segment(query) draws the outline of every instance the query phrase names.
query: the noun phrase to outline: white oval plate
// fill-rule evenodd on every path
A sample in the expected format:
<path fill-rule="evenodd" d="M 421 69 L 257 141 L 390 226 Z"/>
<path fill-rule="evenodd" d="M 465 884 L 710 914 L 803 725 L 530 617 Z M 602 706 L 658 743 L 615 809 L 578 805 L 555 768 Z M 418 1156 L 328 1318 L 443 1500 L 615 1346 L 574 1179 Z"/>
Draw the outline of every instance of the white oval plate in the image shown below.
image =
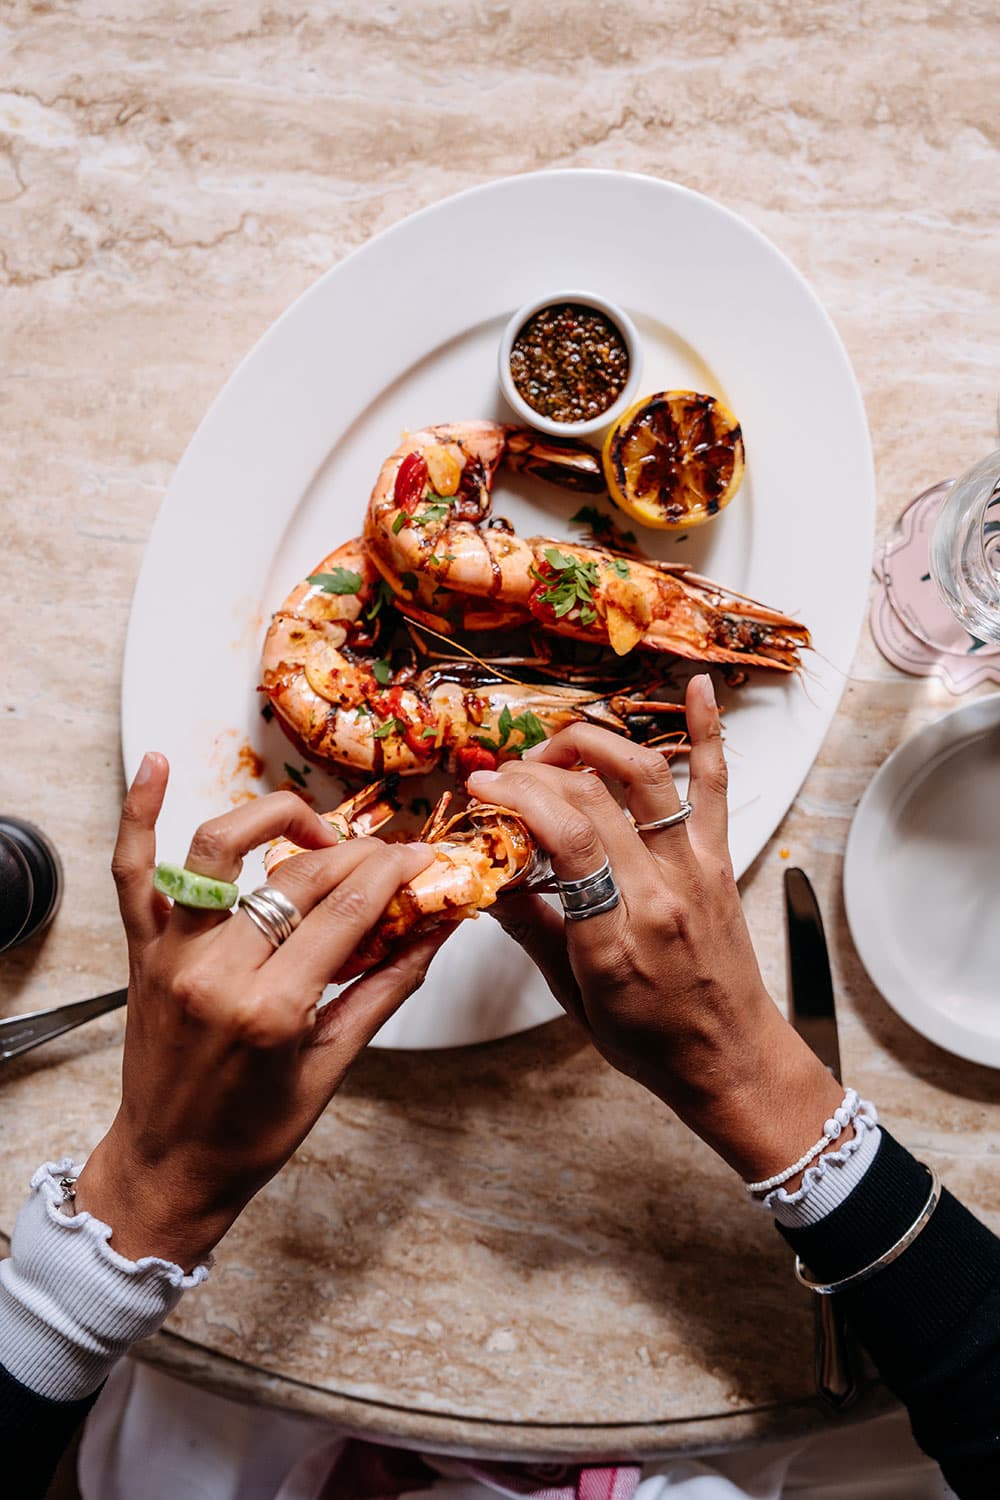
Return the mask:
<path fill-rule="evenodd" d="M 692 386 L 718 395 L 740 416 L 747 443 L 747 475 L 740 493 L 719 519 L 681 541 L 664 533 L 644 533 L 642 542 L 660 555 L 689 561 L 726 584 L 805 618 L 816 640 L 807 680 L 760 679 L 729 697 L 733 860 L 742 874 L 776 827 L 809 769 L 835 710 L 855 646 L 868 585 L 874 518 L 874 485 L 869 439 L 860 395 L 842 344 L 816 297 L 788 261 L 746 222 L 699 194 L 649 177 L 567 170 L 505 179 L 448 199 L 389 229 L 328 272 L 282 316 L 241 364 L 202 422 L 174 475 L 153 529 L 133 602 L 123 669 L 123 755 L 128 777 L 148 747 L 168 753 L 173 774 L 158 833 L 162 857 L 181 861 L 196 823 L 227 808 L 236 788 L 264 790 L 281 777 L 283 760 L 302 768 L 275 727 L 262 724 L 256 688 L 259 651 L 267 616 L 333 546 L 359 532 L 370 487 L 403 428 L 468 417 L 506 416 L 496 384 L 496 347 L 513 309 L 562 285 L 583 286 L 627 307 L 644 343 L 644 390 Z M 430 981 L 380 1033 L 379 1044 L 394 1047 L 454 1046 L 504 1036 L 552 1017 L 558 1009 L 526 958 L 485 918 L 458 932 L 435 961 Z M 580 501 L 552 488 L 515 483 L 501 472 L 496 508 L 522 531 L 572 536 L 567 520 Z M 238 748 L 247 741 L 266 754 L 270 772 L 258 782 L 234 777 Z M 320 807 L 340 800 L 333 780 L 314 770 L 308 780 Z M 260 883 L 260 861 L 247 860 L 243 888 Z"/>
<path fill-rule="evenodd" d="M 915 733 L 884 762 L 862 797 L 849 836 L 844 865 L 844 892 L 848 920 L 857 950 L 873 981 L 900 1016 L 930 1040 L 962 1058 L 1000 1068 L 1000 881 L 997 874 L 1000 845 L 1000 693 L 968 702 Z"/>

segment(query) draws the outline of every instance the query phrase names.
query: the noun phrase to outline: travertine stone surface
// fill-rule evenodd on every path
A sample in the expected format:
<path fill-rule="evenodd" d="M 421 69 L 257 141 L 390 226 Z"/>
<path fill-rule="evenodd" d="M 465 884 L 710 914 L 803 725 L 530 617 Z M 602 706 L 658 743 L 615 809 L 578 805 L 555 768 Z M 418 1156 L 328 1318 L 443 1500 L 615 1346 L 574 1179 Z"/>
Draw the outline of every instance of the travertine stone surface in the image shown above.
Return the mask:
<path fill-rule="evenodd" d="M 168 0 L 0 4 L 0 381 L 3 664 L 0 668 L 0 804 L 50 829 L 67 863 L 64 908 L 47 938 L 0 960 L 4 1014 L 118 986 L 126 964 L 107 863 L 121 794 L 117 692 L 129 597 L 159 498 L 198 420 L 234 364 L 294 296 L 370 233 L 451 191 L 502 174 L 555 165 L 645 170 L 710 193 L 760 226 L 812 280 L 845 338 L 868 404 L 878 471 L 882 531 L 919 487 L 961 469 L 995 443 L 1000 333 L 995 237 L 1000 198 L 998 24 L 993 3 L 725 1 L 708 5 L 614 1 L 233 4 L 196 8 Z M 147 1357 L 221 1388 L 437 1446 L 531 1453 L 648 1452 L 788 1430 L 823 1420 L 811 1406 L 811 1310 L 767 1221 L 748 1212 L 731 1177 L 660 1108 L 605 1068 L 562 1022 L 517 1039 L 457 1054 L 366 1057 L 312 1139 L 231 1234 L 207 1288 L 187 1300 Z M 846 1073 L 964 1198 L 1000 1226 L 1000 1076 L 945 1056 L 898 1021 L 863 974 L 842 919 L 841 857 L 851 814 L 873 770 L 906 733 L 951 705 L 944 688 L 901 677 L 880 660 L 866 632 L 836 721 L 795 808 L 744 883 L 748 910 L 773 992 L 784 995 L 779 848 L 812 873 L 829 919 Z M 0 1225 L 9 1230 L 31 1168 L 48 1152 L 94 1144 L 116 1103 L 121 1019 L 110 1017 L 19 1062 L 0 1079 Z"/>

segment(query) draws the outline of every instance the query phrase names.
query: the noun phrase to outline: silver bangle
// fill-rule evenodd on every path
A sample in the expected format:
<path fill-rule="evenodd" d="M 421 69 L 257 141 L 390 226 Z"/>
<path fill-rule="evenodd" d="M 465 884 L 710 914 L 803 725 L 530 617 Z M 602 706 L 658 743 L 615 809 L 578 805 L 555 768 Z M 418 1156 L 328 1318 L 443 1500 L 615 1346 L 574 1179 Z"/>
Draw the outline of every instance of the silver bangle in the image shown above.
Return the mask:
<path fill-rule="evenodd" d="M 930 1174 L 931 1184 L 927 1200 L 919 1216 L 906 1232 L 879 1258 L 865 1267 L 848 1276 L 829 1283 L 819 1283 L 808 1276 L 800 1258 L 796 1256 L 794 1269 L 797 1280 L 818 1295 L 826 1296 L 850 1285 L 865 1281 L 897 1259 L 915 1240 L 927 1225 L 940 1201 L 941 1185 L 937 1172 L 925 1163 L 921 1163 Z"/>

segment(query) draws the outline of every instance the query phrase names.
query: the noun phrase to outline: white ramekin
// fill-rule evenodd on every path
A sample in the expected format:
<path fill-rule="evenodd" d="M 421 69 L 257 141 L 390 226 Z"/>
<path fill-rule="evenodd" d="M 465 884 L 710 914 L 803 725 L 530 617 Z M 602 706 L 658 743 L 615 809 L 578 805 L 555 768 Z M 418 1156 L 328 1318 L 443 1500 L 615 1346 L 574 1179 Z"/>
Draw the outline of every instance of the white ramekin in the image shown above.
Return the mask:
<path fill-rule="evenodd" d="M 609 426 L 637 397 L 642 371 L 642 352 L 638 333 L 630 318 L 621 307 L 596 294 L 577 290 L 568 290 L 552 293 L 524 304 L 507 323 L 500 343 L 498 359 L 499 384 L 506 400 L 521 421 L 532 428 L 553 436 L 580 437 L 592 434 Z M 558 422 L 537 412 L 517 391 L 510 372 L 510 355 L 516 337 L 527 320 L 546 306 L 566 303 L 583 305 L 601 313 L 618 328 L 624 340 L 629 358 L 629 377 L 623 390 L 613 405 L 596 417 L 576 422 Z"/>

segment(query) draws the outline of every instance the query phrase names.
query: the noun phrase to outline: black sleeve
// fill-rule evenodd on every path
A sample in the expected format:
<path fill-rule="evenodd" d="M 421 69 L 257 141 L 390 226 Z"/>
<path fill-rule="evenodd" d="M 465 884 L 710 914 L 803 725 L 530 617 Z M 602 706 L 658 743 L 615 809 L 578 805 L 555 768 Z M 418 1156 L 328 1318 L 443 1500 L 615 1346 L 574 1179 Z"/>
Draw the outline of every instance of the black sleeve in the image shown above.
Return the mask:
<path fill-rule="evenodd" d="M 936 1211 L 913 1244 L 895 1261 L 863 1283 L 834 1294 L 888 1387 L 907 1407 L 916 1441 L 940 1466 L 960 1500 L 997 1500 L 1000 1495 L 1000 1241 L 945 1189 Z M 846 1200 L 824 1219 L 804 1229 L 778 1228 L 816 1280 L 835 1281 L 864 1267 L 890 1248 L 919 1216 L 930 1190 L 929 1172 L 883 1128 L 879 1149 L 868 1171 Z"/>
<path fill-rule="evenodd" d="M 19 1500 L 43 1500 L 62 1454 L 99 1395 L 99 1390 L 78 1401 L 59 1402 L 37 1395 L 19 1382 L 0 1365 L 0 1452 L 3 1456 L 4 1493 L 17 1496 Z"/>

